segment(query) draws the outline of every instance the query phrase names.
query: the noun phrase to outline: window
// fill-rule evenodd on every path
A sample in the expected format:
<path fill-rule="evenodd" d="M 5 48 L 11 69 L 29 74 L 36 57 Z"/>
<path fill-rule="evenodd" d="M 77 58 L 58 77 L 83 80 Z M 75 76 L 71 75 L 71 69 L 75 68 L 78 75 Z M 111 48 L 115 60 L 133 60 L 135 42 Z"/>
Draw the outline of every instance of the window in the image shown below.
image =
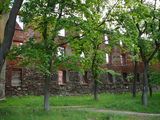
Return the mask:
<path fill-rule="evenodd" d="M 126 65 L 127 63 L 126 59 L 126 55 L 122 55 L 123 63 L 123 65 Z"/>
<path fill-rule="evenodd" d="M 64 47 L 58 47 L 57 50 L 57 55 L 59 56 L 63 56 L 64 55 L 65 49 Z"/>
<path fill-rule="evenodd" d="M 105 44 L 109 44 L 109 41 L 107 35 L 106 36 L 105 34 L 104 39 Z"/>
<path fill-rule="evenodd" d="M 126 65 L 126 56 L 127 55 L 123 54 L 120 56 L 121 64 L 122 65 Z"/>
<path fill-rule="evenodd" d="M 79 73 L 80 83 L 83 84 L 88 84 L 88 72 L 87 71 L 83 74 L 85 75 L 83 75 Z"/>
<path fill-rule="evenodd" d="M 58 84 L 61 85 L 65 84 L 66 82 L 66 71 L 58 71 Z"/>
<path fill-rule="evenodd" d="M 123 46 L 123 42 L 120 40 L 119 42 L 120 46 Z"/>
<path fill-rule="evenodd" d="M 12 71 L 11 80 L 11 85 L 14 86 L 21 86 L 22 76 L 22 70 L 14 70 Z"/>
<path fill-rule="evenodd" d="M 113 78 L 112 74 L 108 73 L 108 80 L 111 82 L 113 82 Z"/>
<path fill-rule="evenodd" d="M 80 55 L 81 58 L 85 58 L 84 52 L 83 51 Z"/>
<path fill-rule="evenodd" d="M 59 36 L 65 37 L 65 29 L 61 29 L 58 33 Z"/>
<path fill-rule="evenodd" d="M 140 82 L 140 75 L 141 74 L 137 73 L 137 82 Z"/>
<path fill-rule="evenodd" d="M 127 79 L 127 73 L 122 73 L 123 81 L 125 81 L 126 83 Z"/>
<path fill-rule="evenodd" d="M 106 52 L 106 62 L 108 65 L 109 61 L 109 56 Z"/>
<path fill-rule="evenodd" d="M 115 65 L 120 65 L 121 64 L 121 60 L 120 55 L 121 54 L 115 53 L 113 54 L 112 55 L 112 63 Z"/>
<path fill-rule="evenodd" d="M 123 56 L 121 54 L 120 57 L 121 65 L 123 65 Z"/>

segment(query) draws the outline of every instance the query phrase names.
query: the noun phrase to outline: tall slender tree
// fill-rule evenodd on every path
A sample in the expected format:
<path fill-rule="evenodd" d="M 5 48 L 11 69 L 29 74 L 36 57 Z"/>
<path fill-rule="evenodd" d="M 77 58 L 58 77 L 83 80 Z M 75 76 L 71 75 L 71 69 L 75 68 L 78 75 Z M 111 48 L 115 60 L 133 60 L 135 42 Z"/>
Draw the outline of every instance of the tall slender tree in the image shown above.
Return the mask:
<path fill-rule="evenodd" d="M 105 57 L 106 53 L 109 52 L 109 45 L 107 50 L 105 47 L 105 42 L 104 37 L 108 32 L 107 28 L 105 27 L 105 23 L 108 19 L 108 17 L 111 12 L 117 4 L 117 2 L 116 2 L 112 5 L 106 3 L 106 1 L 102 0 L 98 0 L 93 2 L 91 1 L 86 1 L 87 4 L 90 4 L 90 6 L 88 10 L 92 12 L 90 14 L 86 13 L 85 12 L 84 16 L 86 20 L 84 26 L 81 27 L 83 27 L 83 31 L 82 31 L 84 35 L 82 38 L 83 42 L 80 42 L 76 41 L 80 47 L 81 48 L 80 50 L 78 49 L 80 52 L 81 54 L 83 51 L 85 58 L 83 59 L 87 59 L 87 65 L 89 60 L 90 65 L 89 63 L 88 67 L 90 69 L 92 76 L 93 88 L 93 92 L 94 100 L 98 100 L 98 84 L 101 83 L 100 80 L 100 75 L 106 71 L 102 68 L 102 65 L 106 64 Z M 90 3 L 94 3 L 93 5 Z M 105 12 L 103 11 L 108 10 Z"/>
<path fill-rule="evenodd" d="M 118 10 L 118 13 L 117 11 L 113 13 L 114 15 L 113 19 L 112 19 L 114 22 L 116 27 L 115 28 L 117 36 L 121 39 L 129 46 L 131 46 L 128 48 L 136 48 L 141 59 L 143 63 L 144 69 L 143 87 L 142 90 L 142 101 L 143 105 L 147 106 L 148 101 L 147 97 L 148 89 L 148 70 L 150 61 L 152 60 L 155 54 L 156 54 L 160 47 L 160 38 L 159 33 L 160 27 L 159 29 L 160 22 L 159 17 L 160 19 L 159 12 L 159 8 L 157 8 L 157 1 L 155 0 L 151 4 L 146 1 L 137 1 L 127 0 L 125 1 L 120 3 L 120 4 L 116 10 Z"/>

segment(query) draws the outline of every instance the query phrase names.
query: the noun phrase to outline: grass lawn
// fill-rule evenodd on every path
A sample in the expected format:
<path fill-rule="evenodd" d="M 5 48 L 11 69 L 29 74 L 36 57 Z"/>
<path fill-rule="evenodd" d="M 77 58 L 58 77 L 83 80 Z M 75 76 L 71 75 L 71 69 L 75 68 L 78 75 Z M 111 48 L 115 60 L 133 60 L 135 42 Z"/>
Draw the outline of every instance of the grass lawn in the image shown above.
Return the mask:
<path fill-rule="evenodd" d="M 120 94 L 116 94 L 104 93 L 99 95 L 99 99 L 100 100 L 96 101 L 93 100 L 93 96 L 89 95 L 77 96 L 52 96 L 50 100 L 51 107 L 52 106 L 82 106 L 107 109 L 117 110 L 132 111 L 139 112 L 156 113 L 160 113 L 160 93 L 155 93 L 154 92 L 153 97 L 149 97 L 149 102 L 147 107 L 142 106 L 141 103 L 141 97 L 140 93 L 136 98 L 132 98 L 130 93 Z M 43 107 L 43 96 L 23 96 L 21 97 L 12 97 L 6 98 L 6 100 L 0 102 L 0 107 L 9 107 L 13 106 L 20 107 Z"/>
<path fill-rule="evenodd" d="M 52 96 L 50 100 L 50 103 L 52 107 L 50 111 L 48 112 L 44 112 L 43 109 L 43 96 L 33 96 L 11 97 L 5 99 L 7 100 L 1 101 L 0 102 L 0 120 L 160 120 L 160 118 L 159 117 L 147 116 L 139 116 L 114 114 L 106 113 L 90 112 L 77 110 L 70 108 L 57 108 L 53 106 L 57 106 L 81 106 L 99 108 L 117 110 L 132 111 L 141 112 L 156 113 L 160 113 L 160 93 L 155 93 L 151 99 L 149 96 L 149 103 L 148 107 L 145 107 L 141 105 L 140 93 L 136 98 L 133 99 L 129 93 L 121 94 L 116 94 L 104 93 L 99 95 L 99 99 L 100 100 L 96 101 L 93 100 L 93 96 L 89 95 L 77 96 Z"/>
<path fill-rule="evenodd" d="M 49 112 L 45 112 L 41 109 L 43 108 L 37 108 L 31 107 L 33 108 L 21 107 L 2 107 L 4 108 L 0 108 L 0 120 L 160 120 L 160 118 L 158 117 L 149 117 L 128 115 L 118 115 L 103 113 L 97 113 L 82 111 L 78 111 L 66 109 L 54 109 L 52 108 Z"/>

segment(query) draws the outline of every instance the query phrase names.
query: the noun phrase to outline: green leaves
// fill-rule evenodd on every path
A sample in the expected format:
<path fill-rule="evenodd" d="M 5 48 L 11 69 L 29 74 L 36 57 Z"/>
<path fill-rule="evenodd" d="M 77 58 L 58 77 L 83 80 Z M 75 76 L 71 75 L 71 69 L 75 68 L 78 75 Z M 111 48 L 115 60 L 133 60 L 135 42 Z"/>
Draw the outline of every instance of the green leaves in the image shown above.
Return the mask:
<path fill-rule="evenodd" d="M 1 0 L 0 3 L 0 15 L 8 12 L 9 10 L 9 6 L 11 2 L 10 0 Z"/>
<path fill-rule="evenodd" d="M 142 3 L 142 2 L 135 0 L 134 1 L 130 0 L 125 0 L 125 1 L 122 5 L 121 1 L 118 6 L 112 13 L 110 16 L 111 20 L 111 24 L 114 23 L 115 29 L 111 29 L 112 31 L 114 30 L 114 32 L 112 32 L 112 36 L 111 39 L 116 40 L 114 39 L 122 40 L 127 49 L 133 53 L 133 60 L 139 60 L 137 59 L 140 54 L 140 48 L 141 50 L 141 54 L 144 54 L 141 56 L 145 56 L 145 59 L 149 59 L 150 56 L 154 50 L 156 45 L 155 44 L 156 41 L 159 40 L 159 23 L 160 23 L 158 19 L 159 19 L 158 13 L 159 9 L 155 9 L 154 6 L 149 4 L 145 2 Z"/>
<path fill-rule="evenodd" d="M 149 74 L 150 76 L 149 80 L 149 84 L 154 85 L 160 85 L 160 72 L 159 71 L 151 70 Z"/>
<path fill-rule="evenodd" d="M 100 66 L 104 62 L 104 58 L 103 53 L 99 47 L 103 42 L 102 38 L 103 34 L 104 26 L 99 26 L 101 19 L 101 11 L 104 5 L 102 0 L 88 1 L 84 4 L 79 0 L 56 0 L 52 1 L 44 0 L 30 0 L 25 2 L 22 8 L 21 15 L 22 13 L 22 19 L 26 26 L 26 28 L 32 28 L 36 32 L 40 33 L 41 37 L 37 38 L 35 36 L 23 45 L 17 48 L 13 48 L 11 52 L 12 55 L 22 57 L 22 64 L 26 65 L 30 67 L 35 68 L 39 71 L 44 74 L 48 74 L 52 71 L 52 67 L 55 71 L 60 68 L 65 69 L 83 72 L 83 71 L 91 68 L 93 56 L 96 52 L 96 66 Z M 62 55 L 58 55 L 57 47 L 66 47 L 64 46 L 71 47 L 72 51 L 71 55 L 64 54 Z M 66 33 L 66 37 L 61 37 L 58 35 L 60 30 L 65 29 Z M 84 53 L 85 57 L 81 57 L 81 53 Z M 97 67 L 98 71 L 100 67 Z M 82 36 L 79 35 L 82 34 Z M 51 65 L 50 63 L 51 60 Z"/>

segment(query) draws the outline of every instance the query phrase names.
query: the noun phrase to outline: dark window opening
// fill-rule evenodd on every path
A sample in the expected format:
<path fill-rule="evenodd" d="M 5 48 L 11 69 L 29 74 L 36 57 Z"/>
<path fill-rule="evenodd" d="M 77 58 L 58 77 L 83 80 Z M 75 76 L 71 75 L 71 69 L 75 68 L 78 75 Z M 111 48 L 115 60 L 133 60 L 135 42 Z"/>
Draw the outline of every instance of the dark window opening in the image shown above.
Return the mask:
<path fill-rule="evenodd" d="M 113 82 L 113 78 L 112 74 L 108 73 L 108 78 L 109 82 Z"/>
<path fill-rule="evenodd" d="M 127 73 L 122 73 L 123 81 L 127 82 Z"/>
<path fill-rule="evenodd" d="M 140 75 L 141 74 L 137 73 L 137 82 L 140 82 Z"/>
<path fill-rule="evenodd" d="M 84 74 L 84 75 L 79 74 L 80 82 L 82 84 L 88 84 L 89 80 L 88 82 L 88 74 L 87 70 Z"/>
<path fill-rule="evenodd" d="M 125 65 L 127 64 L 126 57 L 126 55 L 124 53 L 122 56 L 122 64 Z"/>

